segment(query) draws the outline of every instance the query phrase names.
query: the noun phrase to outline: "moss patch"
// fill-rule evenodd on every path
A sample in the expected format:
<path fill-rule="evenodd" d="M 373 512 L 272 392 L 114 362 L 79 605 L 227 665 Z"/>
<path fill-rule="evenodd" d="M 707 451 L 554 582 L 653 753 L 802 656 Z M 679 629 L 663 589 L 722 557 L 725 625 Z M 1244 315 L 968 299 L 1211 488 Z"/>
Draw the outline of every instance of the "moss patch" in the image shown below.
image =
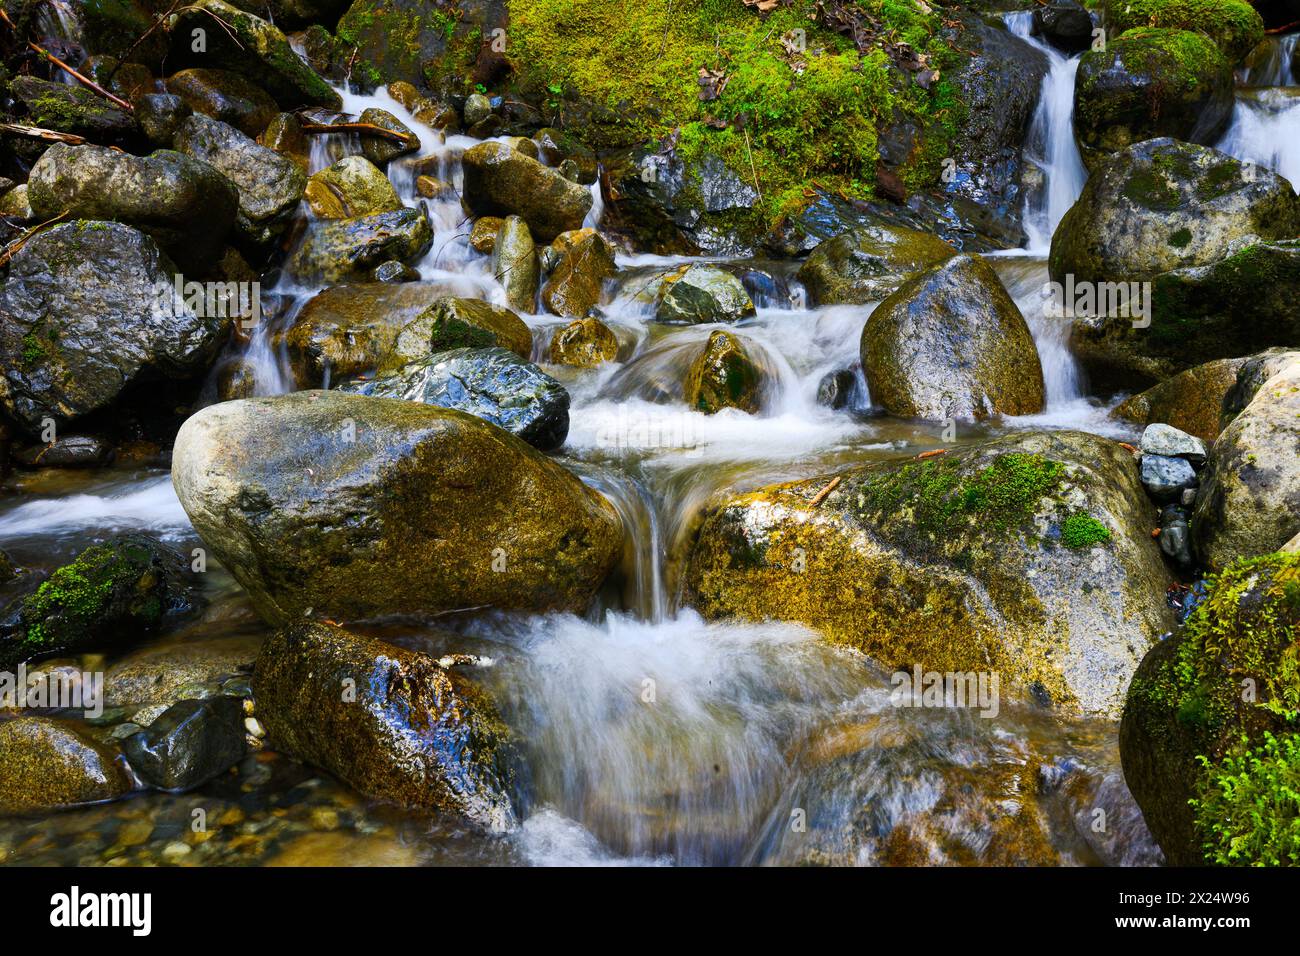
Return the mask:
<path fill-rule="evenodd" d="M 1290 734 L 1279 738 L 1266 731 L 1261 746 L 1251 747 L 1249 738 L 1243 737 L 1237 750 L 1229 753 L 1217 765 L 1201 757 L 1206 774 L 1200 797 L 1192 801 L 1198 829 L 1203 836 L 1206 861 L 1219 865 L 1300 866 L 1300 735 Z"/>
<path fill-rule="evenodd" d="M 1141 26 L 1174 28 L 1202 32 L 1215 41 L 1232 62 L 1240 62 L 1264 37 L 1264 26 L 1261 16 L 1244 0 L 1107 0 L 1105 7 L 1105 21 L 1112 30 L 1121 32 Z"/>

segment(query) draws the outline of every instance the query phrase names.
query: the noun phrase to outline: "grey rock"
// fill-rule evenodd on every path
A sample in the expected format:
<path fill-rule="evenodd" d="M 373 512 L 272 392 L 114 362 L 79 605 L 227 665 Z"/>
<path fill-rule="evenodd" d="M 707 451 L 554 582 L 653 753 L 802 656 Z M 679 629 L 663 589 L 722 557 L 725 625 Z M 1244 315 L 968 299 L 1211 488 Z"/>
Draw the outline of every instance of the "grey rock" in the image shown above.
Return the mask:
<path fill-rule="evenodd" d="M 1141 459 L 1140 470 L 1142 484 L 1154 499 L 1161 501 L 1180 499 L 1184 490 L 1194 486 L 1196 482 L 1196 474 L 1190 463 L 1182 458 L 1151 454 L 1144 454 Z"/>
<path fill-rule="evenodd" d="M 178 701 L 150 723 L 147 728 L 125 740 L 123 749 L 132 767 L 146 783 L 161 790 L 183 792 L 194 789 L 229 769 L 242 759 L 245 749 L 242 701 L 235 697 L 220 695 L 201 700 L 189 699 Z"/>
<path fill-rule="evenodd" d="M 1194 465 L 1203 462 L 1206 456 L 1206 446 L 1202 440 L 1172 426 L 1161 423 L 1152 423 L 1145 428 L 1140 440 L 1140 448 L 1143 453 L 1154 455 L 1185 458 Z"/>

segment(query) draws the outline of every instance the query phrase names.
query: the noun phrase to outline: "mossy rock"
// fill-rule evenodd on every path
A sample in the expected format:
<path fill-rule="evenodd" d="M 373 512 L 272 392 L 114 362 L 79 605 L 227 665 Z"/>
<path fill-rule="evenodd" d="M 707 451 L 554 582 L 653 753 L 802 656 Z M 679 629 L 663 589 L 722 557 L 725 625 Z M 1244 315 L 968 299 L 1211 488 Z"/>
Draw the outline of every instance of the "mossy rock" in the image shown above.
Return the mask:
<path fill-rule="evenodd" d="M 364 156 L 347 157 L 312 175 L 306 185 L 305 195 L 314 213 L 322 218 L 343 219 L 402 209 L 402 202 L 388 177 Z"/>
<path fill-rule="evenodd" d="M 555 333 L 551 340 L 549 348 L 549 360 L 555 364 L 584 368 L 593 368 L 605 362 L 614 361 L 618 354 L 619 344 L 615 334 L 597 318 L 583 318 L 576 320 Z"/>
<path fill-rule="evenodd" d="M 687 373 L 684 389 L 686 403 L 690 407 L 705 414 L 713 414 L 725 408 L 734 408 L 753 414 L 760 410 L 764 380 L 760 370 L 739 337 L 729 332 L 719 330 L 712 333 Z"/>
<path fill-rule="evenodd" d="M 1112 413 L 1115 417 L 1141 425 L 1165 423 L 1200 438 L 1210 445 L 1221 431 L 1220 411 L 1224 398 L 1233 385 L 1245 358 L 1232 358 L 1212 361 L 1187 369 L 1156 385 L 1125 400 Z"/>
<path fill-rule="evenodd" d="M 954 256 L 908 280 L 871 312 L 863 329 L 860 346 L 862 365 L 873 402 L 894 415 L 943 421 L 950 418 L 983 419 L 997 414 L 1022 415 L 1042 411 L 1045 399 L 1042 370 L 1035 344 L 1024 318 L 991 266 L 977 254 Z"/>
<path fill-rule="evenodd" d="M 197 0 L 178 9 L 169 17 L 166 26 L 171 39 L 170 62 L 185 66 L 217 67 L 238 73 L 268 92 L 285 110 L 312 105 L 341 110 L 342 102 L 337 92 L 295 53 L 284 34 L 278 27 L 253 14 L 220 0 Z M 203 30 L 207 45 L 203 51 L 193 50 L 193 32 Z"/>
<path fill-rule="evenodd" d="M 921 461 L 882 461 L 842 471 L 834 488 L 828 475 L 728 497 L 706 511 L 684 575 L 688 602 L 710 618 L 794 620 L 818 629 L 828 640 L 858 648 L 888 668 L 997 672 L 1003 688 L 1019 688 L 1066 711 L 1117 717 L 1128 681 L 1146 649 L 1173 621 L 1162 597 L 1170 576 L 1150 532 L 1150 509 L 1131 455 L 1115 442 L 1079 432 L 1024 433 Z"/>
<path fill-rule="evenodd" d="M 563 232 L 580 228 L 593 202 L 588 189 L 566 179 L 556 170 L 544 166 L 537 160 L 502 142 L 488 141 L 470 148 L 463 155 L 464 182 L 462 192 L 464 203 L 475 215 L 518 216 L 526 222 L 536 241 L 549 242 Z"/>
<path fill-rule="evenodd" d="M 510 310 L 478 299 L 448 296 L 435 300 L 419 317 L 402 329 L 397 344 L 399 354 L 409 354 L 419 349 L 425 349 L 425 355 L 459 348 L 483 348 L 498 346 L 508 349 L 524 359 L 531 358 L 532 334 L 526 323 Z"/>
<path fill-rule="evenodd" d="M 365 796 L 407 808 L 440 810 L 459 815 L 478 826 L 495 832 L 510 829 L 516 819 L 510 802 L 514 775 L 511 734 L 485 692 L 453 670 L 445 669 L 429 656 L 323 624 L 297 623 L 272 635 L 258 655 L 253 681 L 259 719 L 264 723 L 272 746 L 337 776 Z"/>
<path fill-rule="evenodd" d="M 749 294 L 740 280 L 727 271 L 707 263 L 695 263 L 663 276 L 659 284 L 654 321 L 670 324 L 704 324 L 718 322 L 734 323 L 755 315 L 756 309 Z"/>
<path fill-rule="evenodd" d="M 72 723 L 43 717 L 24 716 L 0 723 L 0 815 L 39 813 L 120 798 L 134 789 L 125 770 L 117 761 L 117 754 L 78 731 Z"/>
<path fill-rule="evenodd" d="M 26 109 L 28 124 L 76 135 L 101 143 L 123 143 L 136 135 L 135 123 L 130 114 L 84 87 L 23 75 L 14 78 L 9 85 L 9 93 Z"/>
<path fill-rule="evenodd" d="M 1218 45 L 1231 64 L 1238 64 L 1264 37 L 1264 24 L 1258 12 L 1244 0 L 1104 0 L 1105 23 L 1112 33 L 1122 33 L 1136 27 L 1155 27 L 1202 32 Z"/>
<path fill-rule="evenodd" d="M 250 137 L 259 137 L 280 112 L 277 102 L 262 89 L 239 73 L 217 69 L 194 68 L 176 72 L 166 80 L 167 91 L 178 95 L 194 111 L 228 124 Z"/>
<path fill-rule="evenodd" d="M 1238 561 L 1210 582 L 1208 598 L 1172 637 L 1156 645 L 1145 657 L 1129 688 L 1120 731 L 1120 748 L 1126 782 L 1170 865 L 1203 865 L 1208 861 L 1259 863 L 1270 848 L 1252 844 L 1251 833 L 1281 821 L 1252 819 L 1248 808 L 1234 807 L 1229 818 L 1198 812 L 1191 800 L 1212 800 L 1226 763 L 1265 743 L 1266 735 L 1294 736 L 1300 711 L 1300 677 L 1295 638 L 1300 626 L 1300 554 L 1275 554 Z M 1235 839 L 1249 850 L 1245 855 L 1226 860 Z M 1293 793 L 1290 800 L 1292 816 L 1300 815 Z"/>
<path fill-rule="evenodd" d="M 288 263 L 289 272 L 303 282 L 336 283 L 364 279 L 376 266 L 393 259 L 409 265 L 424 255 L 432 245 L 433 233 L 425 205 L 422 201 L 419 206 L 347 219 L 319 221 L 311 224 L 306 235 Z"/>
<path fill-rule="evenodd" d="M 1231 118 L 1234 103 L 1232 67 L 1213 42 L 1201 34 L 1186 30 L 1144 28 L 1131 30 L 1108 43 L 1104 49 L 1085 52 L 1080 61 L 1075 89 L 1074 125 L 1085 163 L 1093 167 L 1102 157 L 1140 141 L 1165 136 L 1184 141 L 1209 145 L 1218 141 Z"/>
<path fill-rule="evenodd" d="M 493 275 L 505 291 L 507 305 L 515 311 L 529 313 L 536 311 L 536 302 L 540 273 L 537 252 L 532 235 L 526 222 L 518 216 L 511 215 L 506 217 L 494 241 L 492 256 L 492 267 Z"/>
<path fill-rule="evenodd" d="M 209 550 L 245 589 L 258 612 L 272 624 L 300 620 L 307 611 L 339 622 L 389 614 L 420 614 L 483 606 L 536 611 L 584 609 L 622 553 L 623 528 L 612 505 L 559 465 L 506 431 L 463 412 L 406 401 L 338 392 L 311 391 L 210 405 L 187 420 L 178 434 L 173 455 L 173 482 L 184 509 Z"/>
<path fill-rule="evenodd" d="M 196 601 L 182 556 L 148 537 L 132 535 L 93 545 L 81 552 L 73 562 L 57 569 L 31 594 L 15 602 L 4 613 L 3 635 L 0 641 L 0 669 L 11 670 L 18 664 L 43 657 L 103 646 L 119 647 L 161 630 L 165 624 L 193 610 Z"/>
<path fill-rule="evenodd" d="M 337 59 L 350 63 L 354 81 L 368 89 L 400 80 L 418 86 L 426 85 L 438 92 L 464 92 L 475 80 L 475 69 L 485 37 L 490 38 L 493 29 L 509 26 L 504 3 L 478 0 L 455 0 L 435 7 L 420 0 L 355 0 L 339 20 L 335 33 L 339 49 Z"/>
<path fill-rule="evenodd" d="M 956 250 L 940 238 L 929 233 L 883 224 L 854 228 L 816 246 L 798 271 L 798 277 L 808 291 L 810 305 L 879 302 L 897 289 L 904 279 L 919 271 L 936 265 L 956 254 Z"/>
<path fill-rule="evenodd" d="M 553 314 L 571 318 L 579 318 L 585 316 L 600 303 L 604 280 L 617 274 L 613 252 L 606 240 L 593 230 L 585 230 L 562 234 L 551 247 L 561 256 L 542 289 L 542 302 L 546 309 Z"/>

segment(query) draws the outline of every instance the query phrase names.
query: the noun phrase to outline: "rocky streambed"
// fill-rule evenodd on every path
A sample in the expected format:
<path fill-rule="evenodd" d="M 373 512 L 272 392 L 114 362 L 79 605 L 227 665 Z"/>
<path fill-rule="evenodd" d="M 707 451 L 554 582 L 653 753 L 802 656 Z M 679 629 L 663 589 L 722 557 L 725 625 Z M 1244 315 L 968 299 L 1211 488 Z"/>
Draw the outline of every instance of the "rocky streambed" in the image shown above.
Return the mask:
<path fill-rule="evenodd" d="M 663 139 L 610 142 L 637 112 L 528 89 L 529 54 L 492 58 L 496 7 L 462 1 L 444 30 L 417 23 L 423 66 L 415 72 L 364 8 L 261 11 L 206 0 L 167 17 L 136 47 L 114 42 L 91 13 L 35 28 L 42 46 L 62 48 L 83 78 L 29 68 L 8 85 L 12 118 L 54 137 L 8 132 L 5 279 L 0 289 L 4 478 L 0 510 L 0 672 L 43 692 L 0 699 L 0 863 L 73 865 L 698 864 L 1041 865 L 1296 862 L 1284 828 L 1300 811 L 1274 781 L 1294 771 L 1300 458 L 1300 214 L 1289 150 L 1264 156 L 1254 124 L 1291 121 L 1256 101 L 1287 94 L 1293 49 L 1226 0 L 1210 31 L 1155 3 L 1146 23 L 1061 2 L 1032 13 L 957 9 L 916 61 L 884 46 L 914 95 L 949 77 L 941 43 L 962 43 L 972 63 L 951 70 L 962 126 L 954 175 L 922 184 L 911 164 L 930 135 L 883 126 L 871 197 L 811 181 L 774 216 L 758 188 L 771 130 L 756 124 L 749 172 L 724 148 L 743 121 L 697 146 L 695 122 Z M 812 53 L 779 66 L 795 78 L 868 54 L 819 25 Z M 209 52 L 187 49 L 185 38 L 218 19 L 227 27 Z M 726 84 L 705 70 L 698 102 L 727 108 Z M 532 31 L 539 12 L 520 3 L 500 22 Z M 1031 98 L 1009 112 L 993 106 L 1021 87 Z"/>

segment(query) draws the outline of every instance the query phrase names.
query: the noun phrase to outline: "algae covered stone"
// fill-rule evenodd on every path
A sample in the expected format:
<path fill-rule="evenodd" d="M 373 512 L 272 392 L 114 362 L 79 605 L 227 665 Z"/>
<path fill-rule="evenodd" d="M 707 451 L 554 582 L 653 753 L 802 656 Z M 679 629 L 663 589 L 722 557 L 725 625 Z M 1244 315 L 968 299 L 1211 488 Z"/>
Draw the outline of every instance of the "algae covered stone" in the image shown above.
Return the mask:
<path fill-rule="evenodd" d="M 562 467 L 508 432 L 463 412 L 412 402 L 338 392 L 311 391 L 211 405 L 185 421 L 173 452 L 173 482 L 183 507 L 204 542 L 249 594 L 255 608 L 273 624 L 299 619 L 308 611 L 337 621 L 397 613 L 430 613 L 479 606 L 535 610 L 583 610 L 622 552 L 622 527 L 611 504 Z"/>
<path fill-rule="evenodd" d="M 508 216 L 500 227 L 493 246 L 492 263 L 493 275 L 505 291 L 507 304 L 515 311 L 529 313 L 534 312 L 539 279 L 539 266 L 535 246 L 528 225 L 519 216 Z"/>
<path fill-rule="evenodd" d="M 858 648 L 887 668 L 997 673 L 1003 688 L 1017 688 L 1067 711 L 1117 717 L 1127 683 L 1147 647 L 1173 623 L 1163 596 L 1170 577 L 1150 532 L 1150 509 L 1131 455 L 1116 442 L 1080 432 L 1023 433 L 928 459 L 875 462 L 841 472 L 835 486 L 828 475 L 731 495 L 707 510 L 688 560 L 684 581 L 689 602 L 707 617 L 797 621 L 818 629 L 828 640 Z"/>
<path fill-rule="evenodd" d="M 1239 63 L 1264 37 L 1264 25 L 1261 17 L 1246 0 L 1104 0 L 1105 23 L 1110 31 L 1121 33 L 1137 27 L 1156 27 L 1202 32 L 1214 40 L 1232 64 Z"/>
<path fill-rule="evenodd" d="M 447 295 L 435 301 L 415 320 L 403 330 L 398 341 L 399 352 L 412 353 L 418 345 L 433 353 L 459 348 L 485 348 L 498 345 L 526 359 L 530 357 L 532 348 L 532 333 L 526 324 L 511 310 L 477 299 Z"/>
<path fill-rule="evenodd" d="M 549 358 L 552 363 L 583 368 L 591 368 L 616 359 L 619 347 L 616 335 L 597 318 L 583 318 L 576 320 L 556 332 L 549 343 Z"/>
<path fill-rule="evenodd" d="M 313 212 L 322 218 L 345 219 L 402 209 L 402 202 L 388 177 L 364 156 L 349 156 L 312 175 L 307 182 L 305 193 Z"/>
<path fill-rule="evenodd" d="M 1044 403 L 1044 382 L 1037 349 L 1024 318 L 990 265 L 978 255 L 958 255 L 908 280 L 869 314 L 861 336 L 861 360 L 873 402 L 895 415 L 938 420 L 951 418 L 982 419 L 996 414 L 1023 415 L 1040 411 Z"/>
<path fill-rule="evenodd" d="M 604 279 L 615 276 L 617 269 L 612 250 L 604 238 L 593 230 L 581 230 L 577 233 L 560 235 L 553 246 L 560 258 L 542 290 L 542 302 L 548 311 L 561 316 L 576 318 L 585 316 L 600 303 Z"/>
<path fill-rule="evenodd" d="M 0 723 L 0 814 L 7 815 L 47 811 L 119 798 L 133 790 L 124 768 L 117 762 L 115 753 L 82 734 L 69 722 L 42 717 L 24 716 Z"/>
<path fill-rule="evenodd" d="M 288 269 L 302 281 L 331 283 L 362 278 L 371 270 L 386 261 L 395 260 L 408 264 L 420 258 L 432 245 L 433 233 L 424 204 L 418 206 L 346 219 L 322 221 L 312 224 L 298 249 L 290 259 Z"/>
<path fill-rule="evenodd" d="M 763 381 L 760 371 L 739 337 L 731 333 L 719 330 L 711 334 L 700 353 L 689 368 L 685 383 L 685 401 L 689 407 L 707 414 L 713 414 L 725 408 L 735 408 L 752 414 L 760 411 Z"/>
<path fill-rule="evenodd" d="M 1262 863 L 1271 848 L 1252 844 L 1252 830 L 1274 823 L 1238 806 L 1232 814 L 1203 814 L 1190 800 L 1214 809 L 1212 789 L 1228 761 L 1238 761 L 1265 742 L 1266 735 L 1295 737 L 1294 715 L 1300 707 L 1300 681 L 1295 652 L 1296 633 L 1300 633 L 1300 555 L 1280 553 L 1238 561 L 1210 582 L 1208 596 L 1176 634 L 1152 647 L 1131 682 L 1120 728 L 1120 749 L 1125 779 L 1152 833 L 1172 866 L 1204 865 L 1207 861 Z M 1293 821 L 1300 813 L 1292 793 L 1290 811 Z M 1234 840 L 1245 853 L 1234 854 Z"/>
<path fill-rule="evenodd" d="M 1216 360 L 1192 367 L 1122 402 L 1112 413 L 1116 417 L 1142 425 L 1160 422 L 1174 426 L 1207 442 L 1213 442 L 1220 431 L 1220 409 L 1226 395 L 1236 381 L 1238 371 L 1245 361 L 1242 357 Z"/>
<path fill-rule="evenodd" d="M 510 799 L 513 773 L 510 732 L 498 715 L 491 699 L 471 682 L 426 655 L 320 623 L 297 623 L 282 629 L 267 640 L 258 656 L 253 679 L 259 714 L 272 746 L 336 775 L 364 795 L 404 807 L 442 810 L 459 814 L 486 830 L 501 831 L 511 828 L 515 819 Z"/>
<path fill-rule="evenodd" d="M 756 314 L 755 305 L 740 280 L 730 273 L 713 265 L 696 263 L 666 276 L 661 281 L 655 315 L 655 321 L 671 324 L 699 324 L 717 322 L 737 322 Z"/>
<path fill-rule="evenodd" d="M 819 244 L 800 268 L 798 277 L 808 291 L 810 305 L 857 304 L 879 301 L 895 291 L 907 276 L 940 263 L 956 253 L 953 247 L 935 235 L 903 227 L 880 223 L 853 229 Z"/>

